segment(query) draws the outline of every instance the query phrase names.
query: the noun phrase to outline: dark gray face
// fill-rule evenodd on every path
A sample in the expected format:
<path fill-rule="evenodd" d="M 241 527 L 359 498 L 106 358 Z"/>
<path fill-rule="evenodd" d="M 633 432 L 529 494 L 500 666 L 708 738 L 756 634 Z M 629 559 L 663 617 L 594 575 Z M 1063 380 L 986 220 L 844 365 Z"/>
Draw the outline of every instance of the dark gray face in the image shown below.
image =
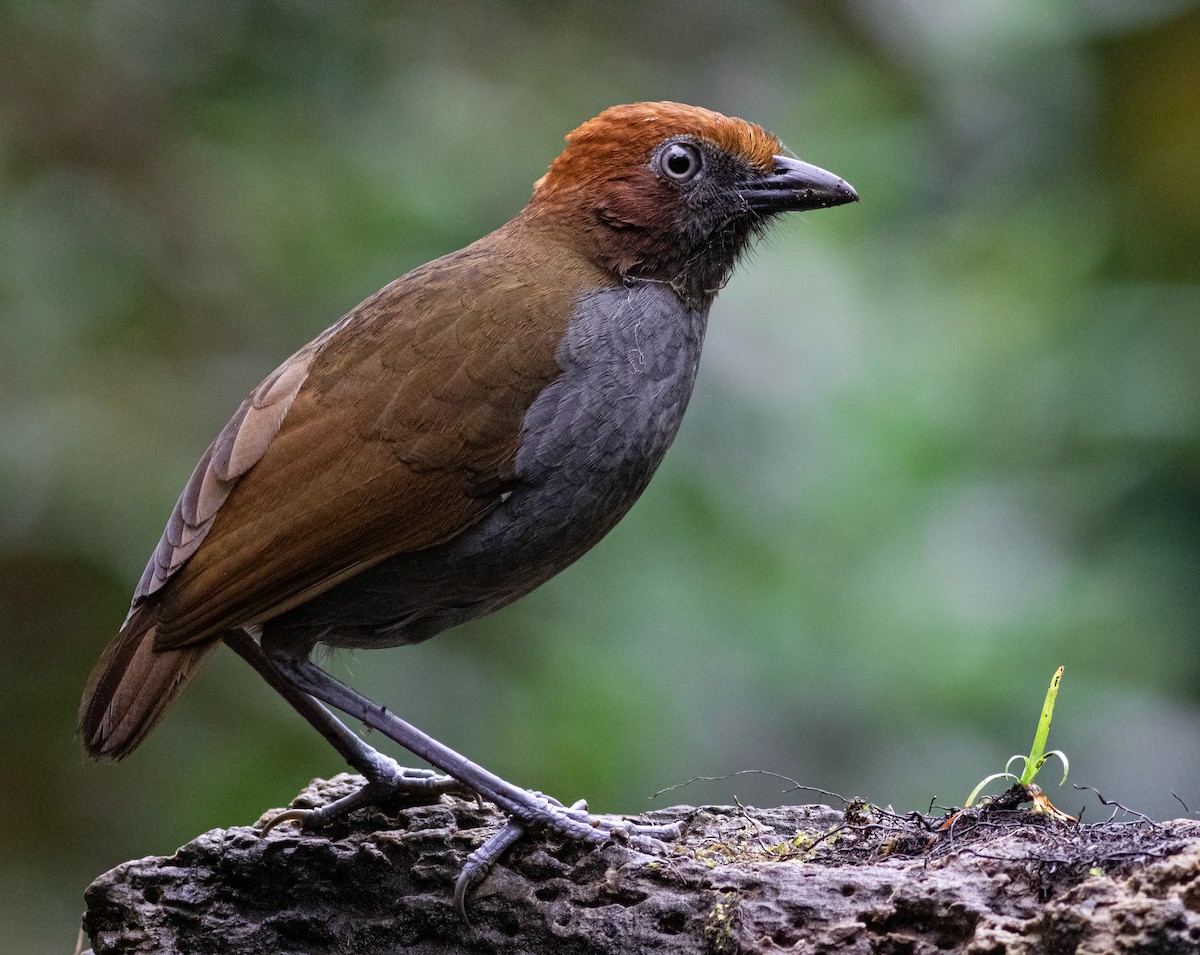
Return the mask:
<path fill-rule="evenodd" d="M 644 167 L 607 184 L 606 199 L 597 212 L 619 241 L 635 251 L 627 275 L 669 283 L 688 307 L 699 307 L 708 302 L 724 284 L 743 250 L 783 212 L 822 208 L 857 200 L 857 194 L 840 178 L 817 167 L 783 155 L 774 156 L 770 171 L 705 139 L 681 134 L 658 143 Z"/>
<path fill-rule="evenodd" d="M 649 165 L 654 174 L 674 192 L 672 229 L 676 237 L 675 261 L 658 264 L 656 279 L 668 271 L 690 301 L 699 302 L 711 298 L 727 279 L 741 253 L 753 238 L 765 230 L 777 213 L 769 208 L 753 209 L 741 194 L 746 185 L 761 180 L 764 176 L 742 158 L 728 153 L 711 143 L 686 136 L 677 136 L 665 141 L 655 150 Z"/>

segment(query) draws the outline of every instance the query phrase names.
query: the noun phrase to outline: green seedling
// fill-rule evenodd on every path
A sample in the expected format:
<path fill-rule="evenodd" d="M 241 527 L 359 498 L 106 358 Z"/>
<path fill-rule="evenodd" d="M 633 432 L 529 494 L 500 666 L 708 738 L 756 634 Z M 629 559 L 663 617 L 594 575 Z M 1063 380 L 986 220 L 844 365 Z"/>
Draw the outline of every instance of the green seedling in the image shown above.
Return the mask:
<path fill-rule="evenodd" d="M 1058 757 L 1062 763 L 1064 770 L 1060 785 L 1066 780 L 1069 770 L 1069 759 L 1061 750 L 1045 751 L 1053 711 L 1064 669 L 1061 665 L 1054 673 L 1047 692 L 1031 750 L 1028 756 L 1015 754 L 1008 759 L 1004 771 L 990 775 L 979 782 L 965 802 L 965 807 L 970 807 L 983 788 L 993 781 L 999 779 L 1011 780 L 1014 784 L 1026 787 L 1031 786 L 1042 767 L 1051 757 Z M 1022 771 L 1019 776 L 1012 771 L 1013 763 L 1022 763 Z M 1052 811 L 1041 808 L 1041 803 L 1035 800 L 1035 811 Z"/>

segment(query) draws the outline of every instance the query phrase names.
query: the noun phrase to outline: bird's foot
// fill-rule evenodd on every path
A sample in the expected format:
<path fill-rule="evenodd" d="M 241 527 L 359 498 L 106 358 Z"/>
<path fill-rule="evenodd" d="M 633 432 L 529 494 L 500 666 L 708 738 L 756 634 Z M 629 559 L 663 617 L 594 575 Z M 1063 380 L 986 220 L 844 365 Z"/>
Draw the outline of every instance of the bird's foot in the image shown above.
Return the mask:
<path fill-rule="evenodd" d="M 454 892 L 455 905 L 463 919 L 467 922 L 466 899 L 468 891 L 483 880 L 507 850 L 528 832 L 546 832 L 598 845 L 608 842 L 620 842 L 642 852 L 659 853 L 667 851 L 666 843 L 681 838 L 682 830 L 678 824 L 655 825 L 630 822 L 626 820 L 588 814 L 586 801 L 580 800 L 568 807 L 554 799 L 538 792 L 527 792 L 528 801 L 516 806 L 507 806 L 511 813 L 507 824 L 481 846 L 470 853 L 456 882 Z"/>
<path fill-rule="evenodd" d="M 395 797 L 435 798 L 446 792 L 466 796 L 474 795 L 470 789 L 451 777 L 438 774 L 430 770 L 403 767 L 390 758 L 379 755 L 365 784 L 347 795 L 324 805 L 311 809 L 294 808 L 283 810 L 267 820 L 259 832 L 263 837 L 281 823 L 298 822 L 303 830 L 313 831 L 323 828 L 362 807 L 380 805 Z"/>

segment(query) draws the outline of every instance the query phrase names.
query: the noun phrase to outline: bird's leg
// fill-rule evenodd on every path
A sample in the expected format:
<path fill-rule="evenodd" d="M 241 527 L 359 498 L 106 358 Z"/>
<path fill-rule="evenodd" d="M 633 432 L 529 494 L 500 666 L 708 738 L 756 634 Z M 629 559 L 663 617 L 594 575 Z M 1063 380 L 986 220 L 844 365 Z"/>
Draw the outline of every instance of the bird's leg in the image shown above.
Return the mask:
<path fill-rule="evenodd" d="M 582 802 L 567 808 L 551 797 L 514 786 L 431 737 L 324 671 L 305 656 L 298 658 L 289 647 L 273 647 L 268 641 L 263 649 L 281 676 L 303 692 L 374 728 L 450 777 L 460 781 L 480 796 L 492 802 L 510 817 L 509 825 L 471 855 L 456 888 L 456 898 L 461 898 L 472 883 L 478 881 L 522 832 L 544 830 L 595 844 L 620 840 L 644 851 L 659 851 L 665 848 L 662 840 L 677 839 L 681 835 L 678 825 L 645 825 L 590 815 Z"/>
<path fill-rule="evenodd" d="M 395 760 L 370 746 L 347 727 L 317 700 L 281 677 L 257 642 L 243 629 L 225 634 L 224 642 L 248 663 L 307 720 L 341 754 L 348 764 L 367 779 L 367 784 L 341 799 L 315 809 L 288 809 L 273 816 L 262 829 L 262 835 L 285 821 L 298 821 L 306 828 L 319 828 L 362 806 L 377 804 L 394 795 L 433 796 L 448 792 L 467 793 L 468 789 L 460 781 L 427 770 L 401 767 Z"/>

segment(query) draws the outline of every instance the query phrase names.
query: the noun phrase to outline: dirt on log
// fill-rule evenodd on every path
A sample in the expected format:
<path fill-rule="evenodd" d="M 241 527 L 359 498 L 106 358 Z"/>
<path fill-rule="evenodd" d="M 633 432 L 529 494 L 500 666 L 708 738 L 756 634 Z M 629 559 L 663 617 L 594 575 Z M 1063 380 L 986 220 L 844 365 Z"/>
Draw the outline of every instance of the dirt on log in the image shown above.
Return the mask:
<path fill-rule="evenodd" d="M 288 823 L 261 837 L 253 827 L 210 830 L 169 856 L 130 861 L 101 876 L 87 889 L 84 927 L 97 955 L 156 953 L 266 955 L 386 955 L 390 953 L 722 953 L 753 952 L 1020 955 L 1027 953 L 1200 953 L 1200 823 L 1190 820 L 1075 825 L 1025 811 L 990 808 L 954 816 L 899 815 L 860 803 L 838 810 L 823 806 L 669 808 L 642 818 L 684 823 L 686 836 L 664 856 L 647 855 L 615 842 L 598 848 L 528 838 L 518 843 L 469 896 L 470 924 L 463 923 L 452 902 L 453 886 L 465 858 L 504 822 L 494 808 L 446 796 L 436 803 L 357 812 L 341 824 L 311 835 Z M 345 794 L 362 780 L 346 775 L 310 784 L 292 806 L 317 806 Z"/>

